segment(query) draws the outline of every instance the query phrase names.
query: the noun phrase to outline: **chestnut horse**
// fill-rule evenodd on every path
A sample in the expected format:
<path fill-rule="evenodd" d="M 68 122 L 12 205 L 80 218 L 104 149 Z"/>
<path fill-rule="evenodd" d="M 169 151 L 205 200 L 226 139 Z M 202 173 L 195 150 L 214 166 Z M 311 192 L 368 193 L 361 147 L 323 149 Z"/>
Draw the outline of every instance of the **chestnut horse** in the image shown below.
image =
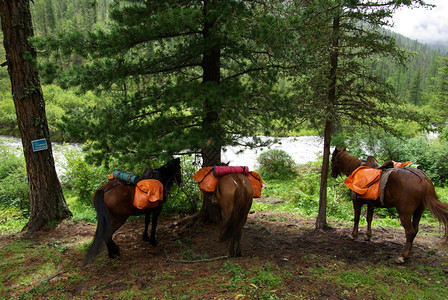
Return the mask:
<path fill-rule="evenodd" d="M 133 206 L 133 198 L 135 185 L 128 185 L 117 180 L 112 180 L 106 183 L 97 189 L 94 195 L 93 199 L 97 215 L 98 222 L 93 242 L 86 256 L 86 262 L 88 262 L 101 252 L 104 243 L 107 245 L 109 258 L 113 258 L 120 255 L 119 248 L 113 240 L 112 236 L 125 222 L 129 216 L 145 215 L 145 228 L 143 234 L 143 240 L 149 241 L 151 245 L 156 246 L 157 242 L 155 235 L 158 217 L 162 211 L 163 203 L 166 199 L 171 186 L 175 181 L 178 186 L 181 184 L 181 176 L 180 159 L 177 158 L 170 161 L 163 166 L 155 170 L 148 167 L 140 178 L 143 179 L 158 179 L 163 185 L 163 200 L 158 206 L 148 209 L 139 209 Z M 148 229 L 151 213 L 152 219 L 151 233 L 148 237 Z"/>
<path fill-rule="evenodd" d="M 402 225 L 405 229 L 406 243 L 404 250 L 396 260 L 399 263 L 403 263 L 410 255 L 414 239 L 417 233 L 421 216 L 425 208 L 428 208 L 431 212 L 445 228 L 445 236 L 448 236 L 448 203 L 444 203 L 438 200 L 434 187 L 431 181 L 421 170 L 412 168 L 394 168 L 391 172 L 384 190 L 384 205 L 381 204 L 379 199 L 373 200 L 360 199 L 357 197 L 352 197 L 355 214 L 354 225 L 353 231 L 351 237 L 356 239 L 358 235 L 358 225 L 361 208 L 363 204 L 368 204 L 367 220 L 368 226 L 367 233 L 365 238 L 370 241 L 371 233 L 371 224 L 374 207 L 396 208 Z M 331 171 L 331 176 L 335 178 L 342 173 L 348 176 L 357 168 L 361 165 L 362 161 L 357 158 L 350 155 L 347 151 L 336 148 L 332 154 Z M 371 167 L 377 167 L 380 165 L 376 163 Z"/>
<path fill-rule="evenodd" d="M 228 241 L 228 250 L 229 256 L 241 256 L 240 242 L 242 233 L 242 229 L 247 220 L 247 216 L 251 207 L 253 199 L 253 187 L 251 182 L 248 177 L 242 174 L 229 174 L 221 177 L 215 190 L 215 194 L 221 214 L 222 222 L 222 227 L 220 237 L 220 241 Z"/>

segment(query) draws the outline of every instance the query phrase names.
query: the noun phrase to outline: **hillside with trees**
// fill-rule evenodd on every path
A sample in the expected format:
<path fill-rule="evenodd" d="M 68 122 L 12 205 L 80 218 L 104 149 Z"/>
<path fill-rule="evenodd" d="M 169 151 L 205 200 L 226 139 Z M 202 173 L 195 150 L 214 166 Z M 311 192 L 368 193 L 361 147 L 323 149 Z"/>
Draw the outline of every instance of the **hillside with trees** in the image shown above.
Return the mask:
<path fill-rule="evenodd" d="M 430 105 L 434 107 L 438 101 L 438 85 L 439 69 L 445 65 L 441 58 L 447 55 L 446 51 L 431 48 L 427 45 L 423 44 L 387 30 L 386 34 L 391 36 L 396 40 L 399 47 L 411 53 L 408 60 L 404 66 L 384 58 L 366 59 L 365 62 L 371 71 L 378 75 L 394 87 L 397 96 L 403 102 L 418 106 Z M 35 35 L 44 38 L 54 35 L 68 35 L 75 31 L 84 32 L 91 31 L 97 28 L 105 28 L 109 19 L 108 15 L 109 11 L 118 5 L 113 0 L 95 1 L 79 0 L 73 1 L 37 0 L 31 6 Z M 2 109 L 0 115 L 0 133 L 18 135 L 15 126 L 15 114 L 11 107 L 11 103 L 6 100 L 10 97 L 8 91 L 9 82 L 5 66 L 0 71 L 1 98 L 0 105 Z M 58 140 L 82 140 L 83 136 L 70 136 L 62 133 L 55 127 L 61 112 L 76 104 L 55 104 L 54 111 L 52 104 L 49 111 L 52 134 Z M 82 58 L 77 55 L 70 55 L 59 52 L 57 56 L 57 63 L 61 66 L 68 66 L 81 64 Z M 61 98 L 73 98 L 72 91 L 59 90 L 55 87 L 50 87 L 48 99 Z M 53 82 L 55 70 L 48 66 L 39 72 L 43 75 L 43 82 Z M 3 46 L 0 45 L 0 54 L 4 57 Z M 67 83 L 62 81 L 57 84 L 63 86 Z M 57 90 L 58 97 L 53 96 Z M 52 100 L 46 100 L 51 104 Z M 54 119 L 52 115 L 58 115 Z M 283 134 L 273 132 L 271 134 Z M 44 91 L 48 88 L 44 86 Z"/>

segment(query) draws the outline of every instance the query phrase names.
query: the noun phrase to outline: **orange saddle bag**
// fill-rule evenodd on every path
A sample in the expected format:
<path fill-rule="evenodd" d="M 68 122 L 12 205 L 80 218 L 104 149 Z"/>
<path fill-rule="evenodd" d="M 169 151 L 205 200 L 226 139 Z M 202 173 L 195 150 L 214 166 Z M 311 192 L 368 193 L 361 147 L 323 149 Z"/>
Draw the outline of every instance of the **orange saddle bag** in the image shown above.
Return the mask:
<path fill-rule="evenodd" d="M 261 192 L 263 187 L 267 187 L 266 186 L 265 182 L 261 179 L 261 176 L 256 172 L 253 171 L 249 172 L 247 176 L 250 180 L 252 184 L 254 192 L 253 195 L 254 198 L 260 198 L 261 196 Z"/>
<path fill-rule="evenodd" d="M 159 205 L 163 200 L 163 186 L 161 182 L 157 180 L 153 179 L 147 179 L 141 180 L 136 185 L 134 198 L 133 205 L 139 209 L 147 209 L 155 207 Z"/>
<path fill-rule="evenodd" d="M 193 175 L 193 179 L 197 182 L 200 190 L 204 193 L 212 193 L 214 192 L 219 181 L 219 178 L 215 177 L 212 171 L 214 167 L 210 166 L 212 167 L 204 167 L 200 169 Z"/>
<path fill-rule="evenodd" d="M 345 181 L 345 185 L 351 190 L 358 194 L 360 198 L 374 200 L 378 199 L 380 195 L 379 187 L 382 170 L 370 168 L 365 166 L 359 167 L 348 176 Z"/>

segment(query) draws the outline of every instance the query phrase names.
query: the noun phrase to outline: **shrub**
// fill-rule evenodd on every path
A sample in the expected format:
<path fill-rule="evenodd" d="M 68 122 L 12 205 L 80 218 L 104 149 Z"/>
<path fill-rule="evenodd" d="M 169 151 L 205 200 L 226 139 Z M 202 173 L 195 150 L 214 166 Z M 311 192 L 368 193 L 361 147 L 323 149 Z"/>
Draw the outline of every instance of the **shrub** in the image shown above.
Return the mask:
<path fill-rule="evenodd" d="M 168 214 L 192 213 L 198 210 L 200 202 L 201 197 L 201 193 L 198 187 L 197 183 L 193 178 L 193 176 L 200 167 L 191 156 L 186 156 L 181 160 L 182 182 L 182 187 L 180 188 L 175 184 L 172 186 L 171 193 L 168 197 L 163 209 L 162 214 Z"/>
<path fill-rule="evenodd" d="M 24 215 L 27 215 L 29 211 L 29 189 L 25 165 L 25 162 L 22 156 L 18 156 L 6 147 L 0 146 L 0 205 L 6 207 L 13 207 L 21 210 Z"/>
<path fill-rule="evenodd" d="M 93 192 L 100 186 L 108 180 L 108 175 L 111 173 L 102 166 L 98 166 L 94 164 L 90 164 L 86 162 L 82 153 L 75 150 L 65 152 L 65 156 L 67 161 L 67 168 L 66 172 L 62 177 L 62 182 L 67 188 L 71 189 L 72 193 L 78 196 L 78 200 L 87 205 L 93 205 L 92 200 Z"/>
<path fill-rule="evenodd" d="M 433 181 L 437 186 L 445 186 L 448 182 L 448 156 L 445 154 L 448 153 L 448 146 L 447 133 L 446 130 L 441 133 L 439 138 L 430 138 L 425 134 L 415 137 L 406 139 L 395 137 L 385 133 L 377 134 L 364 134 L 354 135 L 349 141 L 348 146 L 352 155 L 363 159 L 367 154 L 375 156 L 380 163 L 388 160 L 401 161 L 410 161 L 421 166 L 423 170 Z"/>
<path fill-rule="evenodd" d="M 259 169 L 261 176 L 269 179 L 282 178 L 290 178 L 296 175 L 294 169 L 296 164 L 290 155 L 284 150 L 272 149 L 262 153 L 258 156 L 257 161 L 260 167 Z"/>

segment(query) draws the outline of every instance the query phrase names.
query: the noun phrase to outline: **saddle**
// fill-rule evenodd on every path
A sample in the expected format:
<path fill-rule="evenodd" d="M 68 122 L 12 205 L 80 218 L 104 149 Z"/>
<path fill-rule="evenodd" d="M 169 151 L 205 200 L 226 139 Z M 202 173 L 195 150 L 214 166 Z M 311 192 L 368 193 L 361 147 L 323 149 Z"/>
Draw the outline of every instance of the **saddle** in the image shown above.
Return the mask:
<path fill-rule="evenodd" d="M 122 180 L 113 177 L 113 172 L 110 177 L 108 182 L 102 186 L 102 190 L 106 192 L 116 187 L 121 185 L 126 187 L 129 191 L 133 206 L 139 209 L 148 209 L 156 207 L 162 204 L 164 199 L 163 196 L 163 184 L 159 180 L 153 179 L 148 179 L 140 180 L 135 184 L 131 184 L 127 181 Z"/>
<path fill-rule="evenodd" d="M 356 193 L 359 198 L 370 200 L 375 200 L 379 199 L 381 205 L 384 205 L 384 192 L 389 176 L 395 168 L 405 168 L 418 176 L 423 180 L 423 176 L 414 168 L 406 168 L 414 165 L 410 161 L 401 163 L 390 160 L 381 165 L 372 157 L 368 157 L 367 160 L 362 162 L 360 167 L 353 171 L 351 175 L 346 178 L 345 183 L 347 187 Z M 366 164 L 373 167 L 373 168 L 366 166 Z M 420 166 L 415 165 L 416 169 Z"/>
<path fill-rule="evenodd" d="M 204 167 L 198 170 L 193 176 L 193 178 L 198 184 L 199 189 L 204 193 L 214 193 L 221 176 L 234 173 L 238 173 L 246 175 L 250 180 L 252 184 L 254 191 L 253 198 L 261 198 L 261 189 L 267 185 L 264 182 L 261 178 L 259 174 L 253 171 L 249 172 L 248 167 L 242 167 L 220 166 L 210 166 L 208 167 Z"/>
<path fill-rule="evenodd" d="M 347 187 L 351 190 L 358 194 L 358 197 L 364 199 L 375 200 L 379 198 L 380 194 L 380 181 L 382 170 L 380 169 L 371 168 L 366 166 L 360 166 L 349 175 L 344 182 Z"/>

